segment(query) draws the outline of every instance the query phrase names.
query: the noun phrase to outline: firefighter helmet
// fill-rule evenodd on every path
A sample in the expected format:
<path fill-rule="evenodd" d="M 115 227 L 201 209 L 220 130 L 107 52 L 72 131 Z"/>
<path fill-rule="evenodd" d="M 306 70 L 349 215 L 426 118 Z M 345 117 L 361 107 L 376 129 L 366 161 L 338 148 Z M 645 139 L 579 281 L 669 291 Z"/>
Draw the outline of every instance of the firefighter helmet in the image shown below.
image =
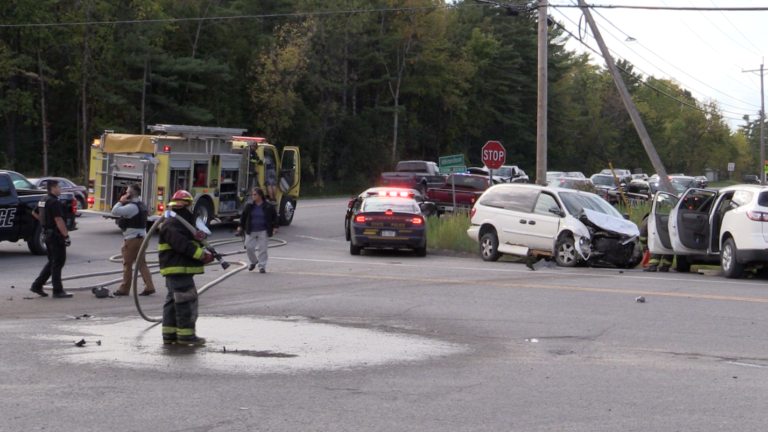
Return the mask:
<path fill-rule="evenodd" d="M 173 196 L 171 201 L 169 202 L 169 206 L 173 208 L 177 208 L 189 204 L 191 204 L 194 200 L 192 196 L 188 191 L 184 190 L 178 190 Z"/>

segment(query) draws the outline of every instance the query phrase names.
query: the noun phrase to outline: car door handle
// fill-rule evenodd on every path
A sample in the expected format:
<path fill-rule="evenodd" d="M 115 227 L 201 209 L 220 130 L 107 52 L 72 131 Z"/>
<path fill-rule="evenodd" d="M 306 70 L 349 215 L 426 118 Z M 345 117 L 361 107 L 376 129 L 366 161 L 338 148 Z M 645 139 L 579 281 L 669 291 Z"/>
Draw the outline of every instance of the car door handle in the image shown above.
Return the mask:
<path fill-rule="evenodd" d="M 522 218 L 519 222 L 521 223 L 519 224 L 526 224 L 527 222 L 526 220 L 522 220 Z"/>
<path fill-rule="evenodd" d="M 532 220 L 527 223 L 530 225 L 535 225 L 536 223 L 536 221 Z"/>

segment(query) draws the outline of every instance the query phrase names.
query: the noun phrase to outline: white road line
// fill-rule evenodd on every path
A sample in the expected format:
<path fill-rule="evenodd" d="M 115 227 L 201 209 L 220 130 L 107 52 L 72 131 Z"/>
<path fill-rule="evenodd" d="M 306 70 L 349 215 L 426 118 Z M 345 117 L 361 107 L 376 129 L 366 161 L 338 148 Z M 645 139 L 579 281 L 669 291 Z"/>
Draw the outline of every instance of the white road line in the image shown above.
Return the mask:
<path fill-rule="evenodd" d="M 691 282 L 691 279 L 638 276 L 632 276 L 625 273 L 619 275 L 592 273 L 576 273 L 559 270 L 553 270 L 545 273 L 548 275 L 559 276 L 557 275 L 568 276 L 595 277 L 599 277 L 621 279 L 638 279 L 650 282 L 659 281 L 682 282 Z M 337 260 L 313 259 L 281 257 L 271 257 L 269 259 L 282 260 L 342 264 L 348 264 L 378 266 L 396 266 L 420 268 L 425 268 L 424 264 L 419 265 L 403 264 L 394 264 L 387 262 L 381 262 Z M 430 266 L 428 268 L 437 269 L 459 270 L 468 271 L 476 271 L 486 273 L 490 272 L 509 273 L 520 273 L 531 274 L 536 273 L 529 270 L 497 269 L 490 268 Z M 726 281 L 721 278 L 713 280 L 704 279 L 707 278 L 702 275 L 701 280 L 695 281 L 698 283 L 704 283 L 724 285 L 741 285 L 754 287 L 763 283 L 762 281 L 750 282 L 741 282 L 730 280 Z M 604 270 L 602 269 L 590 269 L 593 270 Z"/>
<path fill-rule="evenodd" d="M 741 366 L 756 368 L 768 368 L 768 366 L 746 363 L 731 361 L 727 361 L 726 363 L 734 365 Z"/>

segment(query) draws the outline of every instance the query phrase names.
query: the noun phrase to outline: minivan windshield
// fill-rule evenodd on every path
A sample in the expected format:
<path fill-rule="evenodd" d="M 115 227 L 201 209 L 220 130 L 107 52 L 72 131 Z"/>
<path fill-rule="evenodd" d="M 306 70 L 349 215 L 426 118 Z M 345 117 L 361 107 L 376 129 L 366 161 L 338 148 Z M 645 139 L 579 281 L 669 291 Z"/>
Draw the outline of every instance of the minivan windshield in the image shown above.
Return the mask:
<path fill-rule="evenodd" d="M 562 201 L 570 214 L 575 216 L 585 208 L 618 218 L 622 218 L 622 216 L 616 209 L 603 199 L 596 195 L 584 193 L 573 193 L 563 192 L 559 194 Z"/>

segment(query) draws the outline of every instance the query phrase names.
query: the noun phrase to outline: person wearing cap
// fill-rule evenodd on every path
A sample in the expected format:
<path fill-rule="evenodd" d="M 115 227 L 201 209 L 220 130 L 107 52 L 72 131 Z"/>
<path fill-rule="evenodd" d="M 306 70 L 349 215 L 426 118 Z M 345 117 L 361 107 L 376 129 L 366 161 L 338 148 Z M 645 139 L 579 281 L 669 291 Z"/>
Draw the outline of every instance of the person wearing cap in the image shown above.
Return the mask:
<path fill-rule="evenodd" d="M 204 265 L 211 262 L 213 258 L 211 254 L 206 252 L 196 238 L 196 234 L 190 231 L 179 219 L 184 220 L 195 227 L 195 219 L 189 208 L 194 199 L 187 190 L 179 190 L 173 196 L 169 206 L 172 210 L 167 212 L 161 226 L 158 249 L 161 275 L 166 278 L 167 295 L 163 308 L 162 334 L 164 344 L 195 345 L 204 345 L 206 341 L 196 335 L 196 322 L 198 315 L 198 293 L 192 276 L 204 273 Z"/>

